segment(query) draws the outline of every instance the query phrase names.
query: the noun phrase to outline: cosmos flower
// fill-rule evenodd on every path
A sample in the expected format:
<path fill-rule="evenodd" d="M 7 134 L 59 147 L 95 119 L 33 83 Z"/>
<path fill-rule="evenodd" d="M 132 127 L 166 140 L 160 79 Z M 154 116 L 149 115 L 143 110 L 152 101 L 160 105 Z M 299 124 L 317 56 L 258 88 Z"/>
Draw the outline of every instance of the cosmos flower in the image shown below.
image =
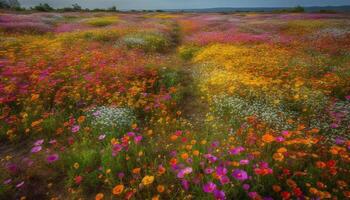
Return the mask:
<path fill-rule="evenodd" d="M 117 185 L 113 188 L 112 193 L 115 195 L 120 195 L 124 190 L 124 185 L 122 184 L 118 184 L 120 185 Z"/>
<path fill-rule="evenodd" d="M 146 186 L 152 184 L 154 180 L 154 176 L 151 176 L 147 175 L 142 179 L 141 183 Z"/>
<path fill-rule="evenodd" d="M 57 154 L 52 154 L 48 156 L 47 157 L 46 159 L 48 163 L 52 163 L 58 160 L 59 159 L 59 155 Z"/>
<path fill-rule="evenodd" d="M 80 130 L 80 126 L 78 125 L 74 125 L 71 130 L 73 133 L 76 133 Z"/>
<path fill-rule="evenodd" d="M 41 140 L 37 140 L 34 144 L 34 146 L 39 146 L 43 144 L 44 140 L 45 139 L 39 139 Z"/>
<path fill-rule="evenodd" d="M 204 185 L 203 186 L 203 191 L 207 193 L 213 193 L 215 191 L 216 187 L 216 186 L 213 182 L 209 182 Z"/>
<path fill-rule="evenodd" d="M 244 180 L 248 179 L 248 175 L 246 171 L 238 169 L 235 169 L 232 174 L 232 176 L 236 179 L 240 181 L 244 181 Z"/>
<path fill-rule="evenodd" d="M 34 146 L 31 150 L 32 153 L 36 153 L 41 151 L 42 150 L 42 146 Z"/>

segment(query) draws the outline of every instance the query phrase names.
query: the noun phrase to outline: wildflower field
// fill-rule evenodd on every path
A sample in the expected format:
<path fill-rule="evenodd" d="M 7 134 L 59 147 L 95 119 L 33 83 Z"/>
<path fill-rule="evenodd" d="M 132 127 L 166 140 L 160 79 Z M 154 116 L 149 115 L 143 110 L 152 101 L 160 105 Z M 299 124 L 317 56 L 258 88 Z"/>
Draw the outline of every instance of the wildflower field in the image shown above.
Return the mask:
<path fill-rule="evenodd" d="M 201 199 L 252 199 L 256 200 L 289 199 L 350 199 L 350 14 L 272 14 L 238 13 L 234 14 L 186 13 L 137 13 L 77 12 L 73 13 L 0 13 L 0 199 L 97 199 Z"/>

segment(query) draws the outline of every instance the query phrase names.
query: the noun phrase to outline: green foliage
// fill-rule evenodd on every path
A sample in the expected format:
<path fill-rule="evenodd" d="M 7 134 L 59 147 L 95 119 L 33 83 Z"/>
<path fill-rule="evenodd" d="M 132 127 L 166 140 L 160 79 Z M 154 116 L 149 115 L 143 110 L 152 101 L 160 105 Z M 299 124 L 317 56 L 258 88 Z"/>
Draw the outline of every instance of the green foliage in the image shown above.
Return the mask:
<path fill-rule="evenodd" d="M 141 32 L 139 33 L 134 33 L 127 35 L 126 36 L 122 38 L 122 43 L 126 45 L 128 48 L 132 48 L 141 49 L 147 52 L 163 52 L 167 51 L 171 44 L 168 37 L 161 33 L 149 32 Z"/>

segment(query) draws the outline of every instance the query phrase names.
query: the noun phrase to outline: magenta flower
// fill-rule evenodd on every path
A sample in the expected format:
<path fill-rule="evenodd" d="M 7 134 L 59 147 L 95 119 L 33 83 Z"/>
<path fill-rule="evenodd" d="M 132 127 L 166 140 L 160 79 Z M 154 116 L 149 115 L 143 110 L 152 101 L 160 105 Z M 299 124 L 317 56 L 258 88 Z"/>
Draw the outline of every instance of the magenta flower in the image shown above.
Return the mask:
<path fill-rule="evenodd" d="M 224 185 L 229 183 L 230 181 L 230 180 L 225 174 L 224 176 L 220 176 L 220 178 L 219 179 L 221 184 Z"/>
<path fill-rule="evenodd" d="M 187 167 L 183 169 L 178 172 L 177 177 L 181 179 L 182 177 L 183 179 L 185 175 L 192 173 L 193 169 L 191 167 Z"/>
<path fill-rule="evenodd" d="M 53 154 L 48 156 L 47 157 L 47 161 L 48 163 L 52 163 L 58 160 L 59 159 L 59 155 L 57 154 Z"/>
<path fill-rule="evenodd" d="M 43 144 L 44 140 L 45 139 L 39 139 L 41 140 L 37 140 L 34 144 L 34 146 L 39 146 Z"/>
<path fill-rule="evenodd" d="M 229 149 L 229 153 L 232 155 L 236 155 L 244 151 L 245 150 L 244 147 L 240 147 L 242 146 L 234 148 L 230 150 Z"/>
<path fill-rule="evenodd" d="M 78 125 L 74 125 L 71 130 L 74 134 L 75 133 L 79 131 L 80 130 L 80 126 Z"/>
<path fill-rule="evenodd" d="M 137 144 L 141 141 L 143 137 L 140 135 L 135 137 L 134 138 L 134 142 Z"/>
<path fill-rule="evenodd" d="M 42 146 L 34 146 L 31 150 L 32 153 L 36 153 L 41 151 L 42 150 Z"/>
<path fill-rule="evenodd" d="M 249 160 L 247 159 L 243 159 L 242 161 L 241 159 L 239 163 L 242 165 L 246 165 L 249 164 Z"/>
<path fill-rule="evenodd" d="M 210 174 L 214 172 L 215 171 L 211 168 L 206 168 L 204 171 L 205 174 Z"/>
<path fill-rule="evenodd" d="M 216 188 L 216 186 L 213 182 L 210 182 L 206 183 L 203 187 L 203 191 L 207 193 L 213 193 Z"/>
<path fill-rule="evenodd" d="M 219 166 L 216 168 L 216 173 L 218 176 L 222 176 L 227 174 L 227 169 L 225 167 Z"/>
<path fill-rule="evenodd" d="M 244 181 L 244 180 L 248 179 L 248 176 L 246 171 L 238 169 L 235 169 L 232 174 L 232 176 L 236 179 L 240 181 Z"/>
<path fill-rule="evenodd" d="M 5 184 L 10 184 L 12 181 L 12 179 L 7 179 L 2 183 Z"/>
<path fill-rule="evenodd" d="M 183 188 L 183 189 L 187 191 L 189 188 L 189 182 L 185 179 L 184 178 L 181 182 L 181 184 Z"/>
<path fill-rule="evenodd" d="M 245 191 L 248 191 L 250 189 L 250 185 L 248 184 L 243 184 L 242 187 Z"/>
<path fill-rule="evenodd" d="M 213 193 L 216 200 L 225 200 L 226 198 L 225 192 L 221 190 L 216 190 L 218 189 L 214 190 L 214 193 Z"/>

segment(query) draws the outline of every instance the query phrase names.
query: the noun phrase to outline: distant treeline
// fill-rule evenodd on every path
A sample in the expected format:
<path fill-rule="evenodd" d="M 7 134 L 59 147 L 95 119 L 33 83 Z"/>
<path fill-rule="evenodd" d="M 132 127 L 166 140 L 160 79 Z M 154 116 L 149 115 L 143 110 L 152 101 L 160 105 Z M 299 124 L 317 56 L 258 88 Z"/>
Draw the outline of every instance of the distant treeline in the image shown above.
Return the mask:
<path fill-rule="evenodd" d="M 19 11 L 30 11 L 49 12 L 54 12 L 52 11 L 61 12 L 78 12 L 85 11 L 89 12 L 94 11 L 99 12 L 103 11 L 112 12 L 116 12 L 118 11 L 116 6 L 114 6 L 107 8 L 97 8 L 93 9 L 83 8 L 78 4 L 76 3 L 71 5 L 71 7 L 55 8 L 51 6 L 47 3 L 41 3 L 33 7 L 27 8 L 21 7 L 18 1 L 16 0 L 0 0 L 0 9 L 5 9 Z"/>
<path fill-rule="evenodd" d="M 16 0 L 0 0 L 0 9 L 3 9 L 19 11 L 28 11 L 51 12 L 119 12 L 116 6 L 114 6 L 107 8 L 94 8 L 96 9 L 83 8 L 77 3 L 72 4 L 71 7 L 55 8 L 51 6 L 47 3 L 41 3 L 33 7 L 27 8 L 21 7 L 20 3 Z M 244 12 L 259 12 L 282 13 L 300 13 L 307 12 L 305 8 L 301 6 L 297 6 L 292 8 L 283 8 L 279 9 L 273 8 L 243 8 L 239 9 L 231 8 L 219 8 L 197 9 L 188 9 L 182 10 L 178 9 L 156 10 L 130 10 L 130 12 L 214 12 L 227 14 L 231 13 Z M 328 9 L 326 6 L 325 9 L 321 9 L 312 12 L 327 13 L 336 13 L 336 10 Z"/>

